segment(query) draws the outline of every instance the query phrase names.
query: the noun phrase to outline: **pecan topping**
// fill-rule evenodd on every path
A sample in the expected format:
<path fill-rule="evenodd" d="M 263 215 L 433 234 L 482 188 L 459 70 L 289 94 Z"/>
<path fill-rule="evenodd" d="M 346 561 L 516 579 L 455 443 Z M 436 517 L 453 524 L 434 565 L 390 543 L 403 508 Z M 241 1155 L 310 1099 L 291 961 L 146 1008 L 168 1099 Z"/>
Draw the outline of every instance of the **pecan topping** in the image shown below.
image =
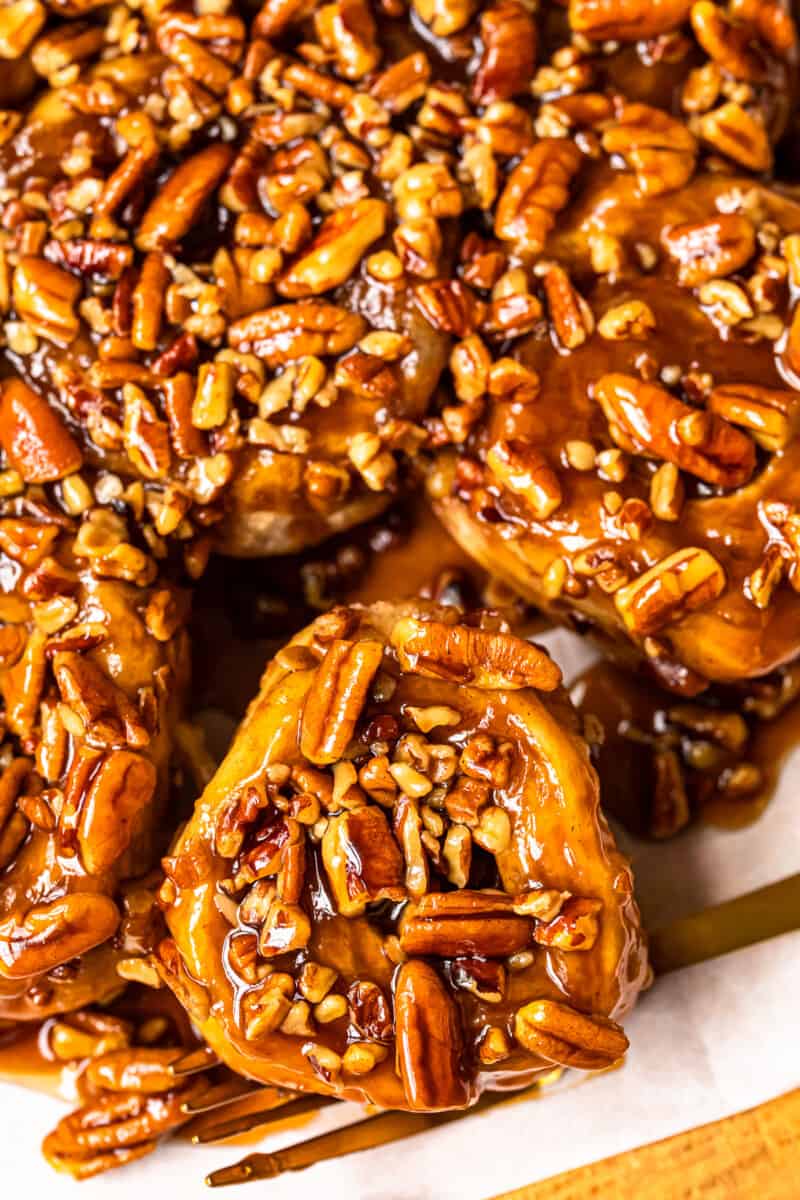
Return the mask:
<path fill-rule="evenodd" d="M 669 254 L 678 263 L 678 280 L 682 286 L 695 287 L 709 280 L 730 274 L 745 265 L 755 252 L 755 231 L 751 222 L 740 214 L 731 213 L 717 216 L 705 222 L 682 224 L 670 227 L 663 232 L 662 241 Z"/>
<path fill-rule="evenodd" d="M 300 257 L 277 280 L 277 290 L 286 297 L 299 298 L 327 291 L 346 281 L 353 273 L 370 245 L 381 237 L 386 227 L 389 209 L 386 202 L 364 198 L 351 206 L 340 209 L 322 223 L 312 243 L 304 249 Z"/>
<path fill-rule="evenodd" d="M 300 742 L 302 753 L 310 761 L 321 766 L 339 760 L 354 734 L 355 728 L 364 706 L 369 688 L 382 660 L 383 648 L 379 642 L 369 641 L 352 642 L 336 639 L 330 645 L 320 665 L 304 706 Z"/>
<path fill-rule="evenodd" d="M 538 33 L 532 17 L 519 0 L 501 0 L 498 4 L 483 11 L 480 20 L 480 38 L 483 48 L 472 89 L 475 101 L 480 104 L 490 104 L 499 100 L 508 100 L 526 87 L 534 72 L 538 45 Z"/>
<path fill-rule="evenodd" d="M 187 1080 L 176 1079 L 169 1066 L 186 1052 L 180 1048 L 132 1047 L 110 1052 L 90 1061 L 82 1078 L 89 1097 L 82 1107 L 62 1119 L 43 1142 L 43 1153 L 50 1164 L 79 1180 L 88 1179 L 108 1169 L 135 1161 L 153 1151 L 159 1138 L 188 1121 L 183 1105 L 208 1089 L 208 1082 L 203 1075 L 193 1075 Z"/>
<path fill-rule="evenodd" d="M 486 958 L 505 958 L 525 948 L 531 942 L 533 923 L 529 918 L 515 915 L 509 897 L 502 895 L 494 897 L 489 893 L 462 890 L 452 893 L 431 893 L 421 898 L 415 914 L 404 923 L 401 938 L 402 949 L 410 955 L 436 956 L 446 958 L 479 956 Z"/>
<path fill-rule="evenodd" d="M 608 154 L 620 154 L 636 174 L 639 189 L 643 195 L 658 195 L 677 189 L 687 182 L 695 168 L 697 145 L 695 137 L 685 126 L 659 109 L 640 103 L 624 104 L 618 118 L 610 124 L 603 133 L 603 147 Z"/>
<path fill-rule="evenodd" d="M 554 1063 L 590 1070 L 601 1069 L 609 1066 L 624 1056 L 629 1044 L 620 1026 L 608 1019 L 597 1015 L 588 1015 L 560 1002 L 542 999 L 534 1001 L 517 1011 L 514 1027 L 515 1036 L 525 1049 Z"/>
<path fill-rule="evenodd" d="M 386 817 L 380 809 L 371 806 L 356 809 L 330 818 L 322 840 L 322 852 L 325 869 L 339 913 L 344 916 L 358 916 L 367 904 L 384 898 L 398 900 L 405 897 L 403 858 L 399 848 L 391 833 Z"/>
<path fill-rule="evenodd" d="M 733 424 L 743 427 L 761 447 L 771 451 L 784 450 L 800 429 L 800 396 L 796 392 L 785 389 L 763 387 L 755 384 L 743 384 L 719 385 L 713 389 L 707 401 L 707 408 Z"/>
<path fill-rule="evenodd" d="M 404 964 L 398 973 L 395 990 L 396 1059 L 408 1106 L 413 1110 L 435 1110 L 463 1106 L 469 1099 L 468 1088 L 461 1075 L 462 1037 L 458 1011 L 444 984 L 432 967 L 421 961 L 413 960 Z"/>
<path fill-rule="evenodd" d="M 680 26 L 687 20 L 693 0 L 570 0 L 569 9 L 570 28 L 599 42 L 611 39 L 627 42 L 635 42 L 641 39 L 655 38 Z"/>
<path fill-rule="evenodd" d="M 289 360 L 311 355 L 336 355 L 352 349 L 366 331 L 366 323 L 361 316 L 332 304 L 316 301 L 301 300 L 295 304 L 274 307 L 263 312 L 254 313 L 234 323 L 229 330 L 229 342 L 239 350 L 251 351 L 273 368 Z"/>
<path fill-rule="evenodd" d="M 163 249 L 184 237 L 192 227 L 206 201 L 214 190 L 232 162 L 233 149 L 219 142 L 204 149 L 186 160 L 171 174 L 143 216 L 136 235 L 136 243 L 140 250 L 151 251 Z"/>
<path fill-rule="evenodd" d="M 43 258 L 27 256 L 19 259 L 13 275 L 13 291 L 14 305 L 18 314 L 36 334 L 62 347 L 70 345 L 79 333 L 79 322 L 76 305 L 81 289 L 80 281 L 68 272 Z"/>
<path fill-rule="evenodd" d="M 59 900 L 34 906 L 25 914 L 14 913 L 0 922 L 0 974 L 10 978 L 19 978 L 47 971 L 87 951 L 112 936 L 119 924 L 120 914 L 114 902 L 104 894 L 73 892 Z"/>
<path fill-rule="evenodd" d="M 706 482 L 729 488 L 740 486 L 749 480 L 755 467 L 754 441 L 718 415 L 695 410 L 679 401 L 657 385 L 645 383 L 635 376 L 612 374 L 601 377 L 594 386 L 594 394 L 604 411 L 613 437 L 620 444 L 631 451 L 671 462 Z"/>
<path fill-rule="evenodd" d="M 26 482 L 41 483 L 56 481 L 80 469 L 83 461 L 82 452 L 59 416 L 42 397 L 18 379 L 7 379 L 3 384 L 0 399 L 0 443 L 5 451 L 10 465 L 15 468 Z"/>
<path fill-rule="evenodd" d="M 492 690 L 531 687 L 544 691 L 553 691 L 561 682 L 561 672 L 544 651 L 509 634 L 491 633 L 461 625 L 449 626 L 437 621 L 422 621 L 408 617 L 398 622 L 392 630 L 391 641 L 404 671 L 437 678 L 450 679 Z"/>
<path fill-rule="evenodd" d="M 556 216 L 567 204 L 569 197 L 569 186 L 580 165 L 582 154 L 572 142 L 558 139 L 544 138 L 530 150 L 512 172 L 497 203 L 495 221 L 495 234 L 503 240 L 514 243 L 520 255 L 534 257 L 540 253 L 547 237 L 555 224 Z"/>
<path fill-rule="evenodd" d="M 618 590 L 614 596 L 615 605 L 630 632 L 642 637 L 653 634 L 687 614 L 710 603 L 721 595 L 726 585 L 725 573 L 713 556 L 704 549 L 690 547 L 676 552 L 664 559 L 631 583 Z"/>
<path fill-rule="evenodd" d="M 136 829 L 137 816 L 150 804 L 156 785 L 156 768 L 150 760 L 125 750 L 113 750 L 105 757 L 94 775 L 81 808 L 79 831 L 79 845 L 85 869 L 92 874 L 99 874 L 108 869 L 127 848 Z"/>

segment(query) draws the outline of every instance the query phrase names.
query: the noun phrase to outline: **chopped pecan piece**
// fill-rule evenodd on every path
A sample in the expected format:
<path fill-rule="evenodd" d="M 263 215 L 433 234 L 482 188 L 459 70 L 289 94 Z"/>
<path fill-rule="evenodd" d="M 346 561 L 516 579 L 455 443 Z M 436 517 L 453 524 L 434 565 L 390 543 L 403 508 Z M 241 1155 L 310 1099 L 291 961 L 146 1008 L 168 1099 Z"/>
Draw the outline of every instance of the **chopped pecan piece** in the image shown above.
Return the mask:
<path fill-rule="evenodd" d="M 537 944 L 561 950 L 578 951 L 590 951 L 594 945 L 599 933 L 598 913 L 602 910 L 602 901 L 575 897 L 569 897 L 563 904 L 558 915 L 546 923 L 537 923 L 533 936 Z"/>
<path fill-rule="evenodd" d="M 330 644 L 320 665 L 304 706 L 300 738 L 301 751 L 308 760 L 318 765 L 334 763 L 340 759 L 352 737 L 367 698 L 369 688 L 382 660 L 384 646 L 376 641 L 351 642 L 337 638 Z"/>
<path fill-rule="evenodd" d="M 457 33 L 468 25 L 477 6 L 479 0 L 413 0 L 413 7 L 423 22 L 428 25 L 435 36 L 445 38 Z"/>
<path fill-rule="evenodd" d="M 487 454 L 487 464 L 495 477 L 506 489 L 523 498 L 533 517 L 538 520 L 545 520 L 558 509 L 562 501 L 562 491 L 557 476 L 543 454 L 534 447 L 517 439 L 511 441 L 499 441 L 493 444 Z"/>
<path fill-rule="evenodd" d="M 469 1089 L 462 1076 L 462 1053 L 463 1039 L 457 1006 L 432 966 L 413 959 L 399 969 L 395 989 L 396 1067 L 403 1084 L 407 1104 L 411 1110 L 437 1110 L 464 1106 L 469 1100 Z"/>
<path fill-rule="evenodd" d="M 149 736 L 138 711 L 119 686 L 114 683 L 93 660 L 72 650 L 64 650 L 54 654 L 53 667 L 62 698 L 76 713 L 88 731 L 99 740 L 111 743 L 123 739 L 132 747 L 140 747 L 149 743 Z"/>
<path fill-rule="evenodd" d="M 512 689 L 532 687 L 545 691 L 553 691 L 561 682 L 561 671 L 543 650 L 510 634 L 486 632 L 463 625 L 447 625 L 438 621 L 422 621 L 407 616 L 396 623 L 391 634 L 391 641 L 404 671 L 436 678 L 452 679 L 491 690 Z"/>
<path fill-rule="evenodd" d="M 392 1040 L 394 1029 L 391 1009 L 386 997 L 378 985 L 370 981 L 356 981 L 349 989 L 347 995 L 351 1023 L 360 1035 L 372 1041 L 387 1042 Z"/>

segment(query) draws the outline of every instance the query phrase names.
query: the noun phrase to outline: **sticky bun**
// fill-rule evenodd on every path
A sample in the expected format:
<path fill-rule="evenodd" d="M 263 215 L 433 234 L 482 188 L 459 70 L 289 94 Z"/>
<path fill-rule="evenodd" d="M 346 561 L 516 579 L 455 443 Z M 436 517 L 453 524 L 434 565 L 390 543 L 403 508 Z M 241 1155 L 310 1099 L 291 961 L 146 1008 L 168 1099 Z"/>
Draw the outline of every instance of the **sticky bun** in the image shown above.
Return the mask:
<path fill-rule="evenodd" d="M 0 401 L 0 441 L 25 490 L 0 502 L 0 551 L 4 588 L 0 601 L 0 681 L 5 733 L 0 791 L 0 1008 L 3 1017 L 42 1017 L 52 1010 L 76 1007 L 122 987 L 108 940 L 118 933 L 123 916 L 116 894 L 119 883 L 151 869 L 163 842 L 174 732 L 188 675 L 188 642 L 183 626 L 187 610 L 186 595 L 158 576 L 155 559 L 133 543 L 137 534 L 120 513 L 96 503 L 89 473 L 80 474 L 81 452 L 56 412 L 19 380 L 7 380 Z"/>
<path fill-rule="evenodd" d="M 160 946 L 160 968 L 208 1043 L 234 1069 L 259 1080 L 417 1111 L 470 1105 L 484 1088 L 521 1086 L 558 1064 L 594 1070 L 622 1057 L 628 1044 L 618 1022 L 648 973 L 629 871 L 600 813 L 597 781 L 555 665 L 543 650 L 510 634 L 488 610 L 468 619 L 454 607 L 381 604 L 335 608 L 296 636 L 273 660 L 225 759 L 204 793 L 168 861 L 162 896 L 172 937 Z"/>

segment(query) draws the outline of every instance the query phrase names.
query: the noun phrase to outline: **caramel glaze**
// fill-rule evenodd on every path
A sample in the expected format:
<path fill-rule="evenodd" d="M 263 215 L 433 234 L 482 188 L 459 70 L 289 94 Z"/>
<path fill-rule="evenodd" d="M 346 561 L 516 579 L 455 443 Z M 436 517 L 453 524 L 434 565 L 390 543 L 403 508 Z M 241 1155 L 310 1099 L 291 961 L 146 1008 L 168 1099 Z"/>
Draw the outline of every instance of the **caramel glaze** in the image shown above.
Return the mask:
<path fill-rule="evenodd" d="M 600 777 L 604 808 L 639 837 L 663 837 L 680 831 L 691 818 L 723 828 L 738 829 L 757 820 L 769 803 L 778 780 L 783 759 L 797 746 L 800 733 L 800 703 L 794 698 L 797 693 L 797 668 L 790 668 L 791 680 L 779 674 L 759 685 L 758 691 L 715 687 L 706 691 L 698 708 L 698 727 L 694 729 L 675 718 L 681 714 L 674 695 L 659 689 L 642 675 L 626 671 L 607 661 L 597 661 L 570 688 L 571 699 L 586 722 L 599 722 L 602 732 L 593 734 L 592 758 Z M 671 783 L 684 793 L 670 814 L 668 795 L 666 809 L 658 812 L 660 782 L 654 759 L 657 753 L 664 750 L 675 755 L 680 777 Z M 731 718 L 741 725 L 741 742 L 724 746 L 714 735 L 715 720 L 722 728 Z"/>
<path fill-rule="evenodd" d="M 524 342 L 518 357 L 538 372 L 542 390 L 531 404 L 495 403 L 468 444 L 468 456 L 481 461 L 496 438 L 519 439 L 543 448 L 559 477 L 564 501 L 548 520 L 535 521 L 521 499 L 490 487 L 490 507 L 477 515 L 455 478 L 456 455 L 445 451 L 430 479 L 437 511 L 454 537 L 483 564 L 559 620 L 590 626 L 598 635 L 619 642 L 627 637 L 611 596 L 591 578 L 582 578 L 586 596 L 547 598 L 541 576 L 559 554 L 567 560 L 601 542 L 634 577 L 682 546 L 706 547 L 724 568 L 727 584 L 719 599 L 671 624 L 657 635 L 662 645 L 650 664 L 664 682 L 688 691 L 700 691 L 707 679 L 729 681 L 763 675 L 798 654 L 796 593 L 787 583 L 777 589 L 766 609 L 758 609 L 745 593 L 745 581 L 758 565 L 771 536 L 759 517 L 759 504 L 776 498 L 791 506 L 800 501 L 800 442 L 795 436 L 784 450 L 764 456 L 750 484 L 729 492 L 687 480 L 688 497 L 677 522 L 655 519 L 641 537 L 630 536 L 604 507 L 603 496 L 610 491 L 647 501 L 654 467 L 647 458 L 634 459 L 624 482 L 616 482 L 565 466 L 565 443 L 574 440 L 593 442 L 598 448 L 612 446 L 602 408 L 592 397 L 592 385 L 608 371 L 637 375 L 646 366 L 678 365 L 682 378 L 690 371 L 711 372 L 715 385 L 744 381 L 779 388 L 799 381 L 782 378 L 780 361 L 768 341 L 749 342 L 732 330 L 725 341 L 686 288 L 678 285 L 673 264 L 662 250 L 654 270 L 646 273 L 632 266 L 634 242 L 659 247 L 661 231 L 679 223 L 708 220 L 720 198 L 744 189 L 756 197 L 766 217 L 787 234 L 800 230 L 800 206 L 791 197 L 748 179 L 725 175 L 698 177 L 679 191 L 650 198 L 639 195 L 634 178 L 600 167 L 588 175 L 585 186 L 550 238 L 544 254 L 562 262 L 596 314 L 629 300 L 645 300 L 657 320 L 646 340 L 607 340 L 596 334 L 569 353 L 554 345 L 547 331 Z M 629 266 L 616 278 L 594 276 L 589 265 L 590 244 L 599 233 L 613 234 L 625 245 Z M 643 638 L 635 638 L 636 651 L 643 654 Z"/>
<path fill-rule="evenodd" d="M 368 703 L 362 722 L 389 714 L 406 730 L 414 730 L 405 706 L 452 705 L 461 716 L 456 727 L 436 733 L 435 740 L 460 748 L 478 730 L 513 744 L 512 778 L 496 799 L 512 819 L 512 843 L 496 860 L 479 854 L 473 864 L 472 886 L 500 886 L 511 894 L 540 884 L 602 901 L 599 938 L 591 951 L 581 952 L 536 949 L 532 966 L 509 975 L 508 990 L 500 1003 L 488 1006 L 463 990 L 454 992 L 465 1037 L 465 1101 L 473 1102 L 484 1088 L 521 1087 L 552 1066 L 518 1048 L 496 1069 L 480 1067 L 474 1050 L 487 1025 L 510 1026 L 514 1010 L 534 997 L 564 1000 L 582 1010 L 618 1018 L 628 1009 L 646 979 L 647 969 L 629 868 L 616 849 L 600 808 L 597 779 L 576 732 L 575 718 L 563 690 L 545 693 L 528 688 L 487 692 L 472 686 L 401 673 L 391 653 L 384 653 L 383 668 L 398 683 L 390 701 Z M 215 831 L 234 797 L 261 778 L 269 764 L 303 765 L 298 741 L 304 707 L 314 686 L 315 670 L 286 668 L 279 659 L 269 665 L 226 759 L 201 798 L 167 865 L 169 906 L 165 915 L 181 956 L 166 951 L 169 980 L 208 1043 L 237 1072 L 260 1080 L 402 1109 L 413 1101 L 404 1092 L 390 1056 L 363 1079 L 342 1077 L 332 1084 L 320 1079 L 302 1053 L 304 1039 L 275 1032 L 247 1041 L 242 1032 L 242 1000 L 248 987 L 235 973 L 226 951 L 234 934 L 215 901 L 232 865 L 215 851 Z M 397 929 L 400 912 L 382 905 L 357 917 L 339 916 L 318 847 L 310 841 L 302 903 L 313 922 L 308 949 L 272 961 L 279 970 L 295 973 L 306 959 L 335 967 L 343 991 L 356 980 L 371 980 L 391 995 L 396 968 L 385 951 L 385 934 Z M 387 641 L 399 617 L 415 612 L 424 618 L 448 611 L 418 604 L 396 607 L 384 604 L 356 610 L 361 624 L 354 638 Z M 320 1026 L 313 1039 L 341 1053 L 347 1043 L 346 1021 Z M 316 641 L 314 624 L 289 643 L 295 654 Z"/>

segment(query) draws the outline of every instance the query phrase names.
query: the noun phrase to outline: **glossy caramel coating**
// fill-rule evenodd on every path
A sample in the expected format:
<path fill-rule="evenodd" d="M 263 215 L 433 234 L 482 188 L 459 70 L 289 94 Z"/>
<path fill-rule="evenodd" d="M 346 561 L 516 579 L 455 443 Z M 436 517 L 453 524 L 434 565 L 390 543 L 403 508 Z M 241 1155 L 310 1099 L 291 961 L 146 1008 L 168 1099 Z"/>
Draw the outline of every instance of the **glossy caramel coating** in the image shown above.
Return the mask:
<path fill-rule="evenodd" d="M 524 1048 L 518 1014 L 533 1004 L 589 1013 L 604 1037 L 621 1038 L 612 1022 L 625 1012 L 646 980 L 647 968 L 629 872 L 599 811 L 597 782 L 554 665 L 542 652 L 502 631 L 488 613 L 476 626 L 465 626 L 458 610 L 414 603 L 337 609 L 299 633 L 269 666 L 230 751 L 200 800 L 169 861 L 163 897 L 173 941 L 161 947 L 162 971 L 211 1047 L 236 1071 L 264 1081 L 405 1109 L 464 1107 L 485 1089 L 524 1086 L 555 1061 Z M 582 924 L 584 908 L 589 915 L 585 948 L 574 930 L 567 942 L 552 941 L 553 922 Z M 442 785 L 409 768 L 408 748 L 428 759 L 428 775 L 448 774 Z M 378 1059 L 362 1073 L 349 1065 L 375 1050 Z M 469 844 L 467 861 L 450 857 L 457 841 Z M 529 921 L 535 905 L 551 925 Z M 369 995 L 368 1021 L 359 1005 Z"/>

